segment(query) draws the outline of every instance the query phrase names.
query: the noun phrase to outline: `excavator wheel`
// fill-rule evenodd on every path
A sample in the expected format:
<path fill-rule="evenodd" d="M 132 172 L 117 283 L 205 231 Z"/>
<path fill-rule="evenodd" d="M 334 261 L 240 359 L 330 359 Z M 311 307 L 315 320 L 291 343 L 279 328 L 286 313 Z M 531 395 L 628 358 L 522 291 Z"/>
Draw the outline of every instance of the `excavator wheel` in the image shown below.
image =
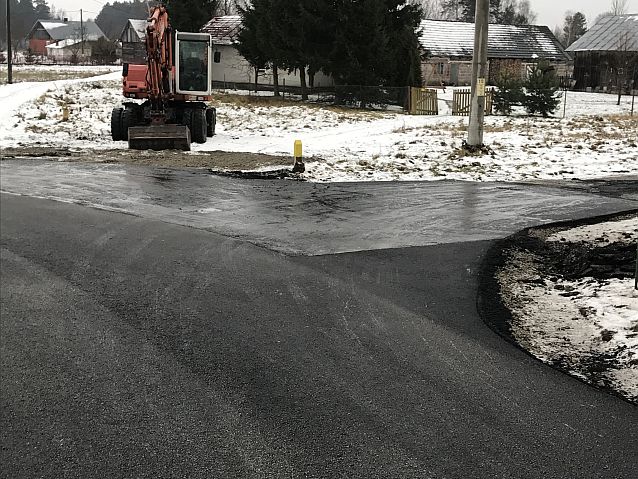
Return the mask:
<path fill-rule="evenodd" d="M 205 143 L 207 138 L 207 125 L 206 110 L 202 108 L 197 108 L 192 110 L 192 120 L 191 137 L 193 142 L 200 143 Z"/>
<path fill-rule="evenodd" d="M 206 111 L 207 134 L 208 137 L 211 137 L 215 135 L 216 121 L 216 108 L 207 108 Z"/>
<path fill-rule="evenodd" d="M 181 124 L 189 128 L 191 139 L 193 139 L 193 123 L 192 125 L 193 119 L 193 113 L 194 113 L 193 109 L 189 108 L 184 108 L 182 112 L 182 117 Z"/>
<path fill-rule="evenodd" d="M 121 118 L 122 138 L 124 140 L 129 140 L 129 127 L 133 127 L 136 126 L 136 118 L 135 111 L 131 108 L 125 108 L 122 112 Z"/>
<path fill-rule="evenodd" d="M 120 141 L 125 139 L 123 132 L 122 123 L 122 118 L 123 108 L 117 107 L 113 108 L 111 118 L 111 133 L 113 141 Z"/>

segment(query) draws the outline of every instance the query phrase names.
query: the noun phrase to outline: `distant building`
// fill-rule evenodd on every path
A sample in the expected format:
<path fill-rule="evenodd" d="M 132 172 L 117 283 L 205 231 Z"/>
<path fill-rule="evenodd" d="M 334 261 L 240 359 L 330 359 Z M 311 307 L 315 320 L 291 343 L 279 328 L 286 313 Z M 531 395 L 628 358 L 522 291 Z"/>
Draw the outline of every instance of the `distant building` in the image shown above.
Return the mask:
<path fill-rule="evenodd" d="M 123 63 L 146 64 L 146 50 L 145 43 L 148 21 L 141 19 L 128 19 L 126 24 L 119 38 L 121 45 L 121 57 Z"/>
<path fill-rule="evenodd" d="M 58 52 L 66 49 L 80 52 L 84 49 L 83 56 L 90 57 L 91 51 L 91 44 L 101 38 L 107 38 L 95 22 L 91 21 L 86 21 L 82 22 L 76 21 L 44 20 L 37 20 L 27 36 L 28 47 L 35 55 L 58 55 Z M 53 45 L 59 48 L 46 48 Z M 84 45 L 81 44 L 84 39 Z"/>
<path fill-rule="evenodd" d="M 428 55 L 422 64 L 423 82 L 427 85 L 470 85 L 472 77 L 472 63 L 475 27 L 473 23 L 435 20 L 424 20 L 420 26 L 419 33 L 420 43 Z M 489 68 L 488 83 L 493 84 L 495 75 L 503 68 L 514 68 L 520 72 L 521 77 L 526 76 L 529 66 L 536 63 L 541 59 L 547 60 L 555 66 L 559 75 L 565 75 L 570 58 L 548 27 L 532 25 L 519 26 L 495 24 L 490 24 L 488 31 L 488 56 Z"/>
<path fill-rule="evenodd" d="M 254 83 L 255 70 L 239 52 L 236 47 L 238 37 L 241 27 L 241 16 L 228 16 L 214 17 L 202 27 L 201 31 L 212 35 L 214 52 L 213 61 L 213 83 L 219 87 L 242 87 Z M 289 73 L 284 70 L 279 70 L 279 84 L 294 87 L 300 87 L 300 79 L 297 72 Z M 314 87 L 332 86 L 334 83 L 331 77 L 325 75 L 321 72 L 316 72 L 314 79 Z M 259 71 L 259 84 L 273 84 L 272 70 Z"/>
<path fill-rule="evenodd" d="M 588 89 L 606 91 L 619 88 L 626 90 L 638 88 L 638 14 L 603 17 L 580 38 L 566 49 L 574 55 L 574 72 L 575 88 L 583 90 Z"/>

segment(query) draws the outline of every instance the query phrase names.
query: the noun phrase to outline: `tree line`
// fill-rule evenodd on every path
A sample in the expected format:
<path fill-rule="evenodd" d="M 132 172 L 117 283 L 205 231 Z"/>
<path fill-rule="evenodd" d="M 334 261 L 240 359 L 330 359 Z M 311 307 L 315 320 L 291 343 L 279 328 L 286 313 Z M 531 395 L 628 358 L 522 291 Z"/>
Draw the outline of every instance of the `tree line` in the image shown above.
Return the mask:
<path fill-rule="evenodd" d="M 320 71 L 331 76 L 338 85 L 370 85 L 393 86 L 421 85 L 421 51 L 416 31 L 422 19 L 422 11 L 419 5 L 399 0 L 300 0 L 292 2 L 285 0 L 253 0 L 250 5 L 239 8 L 242 19 L 242 27 L 238 40 L 238 50 L 257 71 L 267 68 L 272 69 L 275 94 L 279 94 L 278 71 L 299 72 L 302 96 L 306 97 L 306 85 L 312 86 L 315 74 Z"/>
<path fill-rule="evenodd" d="M 62 19 L 65 12 L 56 10 L 48 5 L 46 0 L 10 0 L 11 22 L 11 29 L 12 45 L 14 49 L 21 45 L 37 20 Z M 6 13 L 7 0 L 0 0 L 0 44 L 4 50 L 7 46 Z"/>
<path fill-rule="evenodd" d="M 476 4 L 476 0 L 410 0 L 410 3 L 420 6 L 426 19 L 441 20 L 448 20 L 468 22 L 474 22 Z M 536 14 L 532 11 L 529 0 L 490 0 L 489 4 L 490 18 L 491 23 L 518 25 L 524 25 L 533 23 L 536 18 Z"/>

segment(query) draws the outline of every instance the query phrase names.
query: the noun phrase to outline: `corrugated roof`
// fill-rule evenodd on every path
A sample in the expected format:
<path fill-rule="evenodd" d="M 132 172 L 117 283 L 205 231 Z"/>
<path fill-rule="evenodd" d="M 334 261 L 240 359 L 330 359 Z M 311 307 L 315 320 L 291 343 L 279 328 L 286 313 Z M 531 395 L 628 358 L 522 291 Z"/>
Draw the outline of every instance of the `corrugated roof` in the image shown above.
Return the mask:
<path fill-rule="evenodd" d="M 230 45 L 236 43 L 237 38 L 242 24 L 240 15 L 231 15 L 229 16 L 222 16 L 213 18 L 201 28 L 201 32 L 212 34 L 213 43 L 218 44 L 225 44 Z"/>
<path fill-rule="evenodd" d="M 638 14 L 629 14 L 631 15 L 608 16 L 601 19 L 579 39 L 567 48 L 567 51 L 573 52 L 580 51 L 617 51 L 621 50 L 626 51 L 638 52 Z"/>
<path fill-rule="evenodd" d="M 521 26 L 494 24 L 490 24 L 488 30 L 488 58 L 517 59 L 529 59 L 542 58 L 557 61 L 564 61 L 569 59 L 561 45 L 547 26 L 529 25 Z M 464 57 L 469 58 L 473 57 L 475 27 L 473 23 L 435 20 L 423 20 L 420 27 L 420 43 L 433 57 Z"/>
<path fill-rule="evenodd" d="M 95 22 L 88 20 L 83 22 L 75 21 L 61 22 L 57 21 L 38 20 L 30 32 L 29 37 L 38 26 L 39 25 L 50 35 L 52 39 L 57 41 L 77 37 L 82 26 L 84 26 L 85 40 L 95 40 L 106 36 Z"/>

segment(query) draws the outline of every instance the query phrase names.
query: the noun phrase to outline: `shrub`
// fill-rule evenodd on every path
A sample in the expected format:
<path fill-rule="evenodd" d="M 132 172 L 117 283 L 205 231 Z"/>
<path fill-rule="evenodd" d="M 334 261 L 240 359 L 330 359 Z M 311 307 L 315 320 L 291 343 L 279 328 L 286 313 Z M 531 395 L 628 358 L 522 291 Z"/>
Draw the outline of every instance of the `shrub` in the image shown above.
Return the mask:
<path fill-rule="evenodd" d="M 522 104 L 524 100 L 525 95 L 523 91 L 523 83 L 520 76 L 519 65 L 512 64 L 507 66 L 502 66 L 494 78 L 497 90 L 494 94 L 493 105 L 498 114 L 510 115 L 513 106 Z"/>
<path fill-rule="evenodd" d="M 531 67 L 528 77 L 524 84 L 525 90 L 524 106 L 529 114 L 533 114 L 537 113 L 545 117 L 554 112 L 560 103 L 559 92 L 559 82 L 554 68 L 547 61 L 542 61 Z"/>

